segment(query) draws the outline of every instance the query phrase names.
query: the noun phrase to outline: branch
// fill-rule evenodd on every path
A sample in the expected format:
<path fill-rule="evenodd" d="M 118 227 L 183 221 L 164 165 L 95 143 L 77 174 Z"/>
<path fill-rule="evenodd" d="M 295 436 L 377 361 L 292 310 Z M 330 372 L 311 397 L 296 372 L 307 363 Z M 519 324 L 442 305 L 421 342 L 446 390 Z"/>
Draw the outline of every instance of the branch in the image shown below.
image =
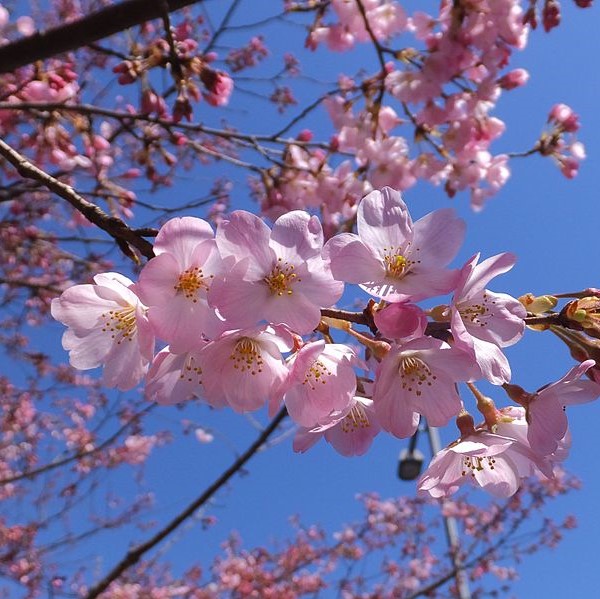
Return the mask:
<path fill-rule="evenodd" d="M 256 454 L 287 415 L 286 409 L 282 408 L 279 412 L 248 449 L 226 470 L 197 498 L 182 512 L 151 538 L 128 552 L 125 556 L 103 579 L 90 590 L 84 599 L 94 599 L 107 589 L 112 582 L 116 580 L 127 570 L 138 562 L 142 556 L 158 544 L 190 517 L 212 497 L 223 486 Z"/>
<path fill-rule="evenodd" d="M 131 27 L 150 20 L 160 18 L 162 14 L 163 3 L 144 0 L 126 0 L 117 4 L 109 6 L 73 22 L 50 29 L 44 32 L 39 32 L 6 45 L 0 48 L 0 73 L 7 73 L 25 65 L 85 46 Z M 169 12 L 197 3 L 203 0 L 164 0 Z"/>
<path fill-rule="evenodd" d="M 64 199 L 80 212 L 91 222 L 112 236 L 127 256 L 136 260 L 129 246 L 135 247 L 144 257 L 151 259 L 154 255 L 152 245 L 129 227 L 120 219 L 107 214 L 101 208 L 82 197 L 71 187 L 48 174 L 29 161 L 10 146 L 0 139 L 0 155 L 13 165 L 22 177 L 35 180 L 57 195 Z"/>
<path fill-rule="evenodd" d="M 135 414 L 111 435 L 98 445 L 89 450 L 84 451 L 69 455 L 31 470 L 0 479 L 0 485 L 12 483 L 25 479 L 31 480 L 39 475 L 74 461 L 79 460 L 91 455 L 98 453 L 110 445 L 117 439 L 133 424 L 139 422 L 140 417 L 152 411 L 158 404 L 150 404 L 139 412 Z"/>

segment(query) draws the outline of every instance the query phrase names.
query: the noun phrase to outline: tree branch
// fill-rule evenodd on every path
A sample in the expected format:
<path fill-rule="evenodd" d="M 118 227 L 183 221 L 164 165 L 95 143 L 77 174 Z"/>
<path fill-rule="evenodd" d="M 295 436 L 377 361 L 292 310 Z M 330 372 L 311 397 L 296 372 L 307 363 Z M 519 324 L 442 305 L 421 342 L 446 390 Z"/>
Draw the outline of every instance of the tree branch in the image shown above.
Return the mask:
<path fill-rule="evenodd" d="M 143 256 L 149 259 L 154 257 L 152 245 L 118 218 L 105 213 L 101 208 L 82 197 L 70 186 L 53 177 L 29 161 L 10 146 L 0 139 L 0 155 L 13 165 L 22 177 L 37 181 L 48 189 L 64 199 L 80 212 L 91 222 L 106 232 L 114 238 L 127 256 L 137 261 L 129 246 L 135 247 Z"/>
<path fill-rule="evenodd" d="M 166 0 L 162 2 L 151 2 L 147 0 L 126 0 L 117 4 L 109 6 L 75 21 L 43 32 L 39 32 L 6 45 L 0 48 L 0 73 L 11 72 L 22 66 L 82 47 L 144 22 L 161 17 L 164 3 L 168 7 L 169 13 L 203 0 Z"/>
<path fill-rule="evenodd" d="M 287 411 L 284 406 L 247 450 L 226 470 L 197 498 L 182 512 L 151 538 L 128 552 L 125 556 L 103 579 L 90 590 L 84 599 L 94 599 L 107 589 L 112 582 L 116 580 L 127 570 L 138 562 L 142 556 L 163 540 L 199 509 L 203 505 L 223 486 L 256 454 L 287 415 Z"/>

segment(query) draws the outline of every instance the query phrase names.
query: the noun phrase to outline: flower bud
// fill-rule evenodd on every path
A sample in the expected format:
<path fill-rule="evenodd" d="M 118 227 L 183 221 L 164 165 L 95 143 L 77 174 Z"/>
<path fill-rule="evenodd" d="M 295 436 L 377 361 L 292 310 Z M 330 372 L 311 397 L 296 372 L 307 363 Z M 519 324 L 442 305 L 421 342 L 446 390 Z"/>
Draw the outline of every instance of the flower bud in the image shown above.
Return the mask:
<path fill-rule="evenodd" d="M 526 308 L 528 312 L 535 314 L 542 314 L 551 310 L 557 305 L 558 301 L 556 297 L 549 295 L 535 296 L 530 293 L 523 295 L 518 298 L 522 305 Z"/>
<path fill-rule="evenodd" d="M 562 310 L 561 315 L 567 319 L 570 323 L 575 324 L 584 329 L 587 334 L 593 337 L 600 338 L 600 298 L 596 297 L 585 297 L 580 299 L 569 302 Z"/>
<path fill-rule="evenodd" d="M 520 87 L 526 84 L 529 78 L 529 73 L 524 69 L 518 68 L 506 74 L 497 81 L 500 87 L 506 90 L 516 89 L 514 88 Z"/>
<path fill-rule="evenodd" d="M 475 433 L 474 419 L 467 411 L 463 409 L 458 415 L 456 419 L 456 424 L 460 432 L 461 437 L 464 438 Z"/>

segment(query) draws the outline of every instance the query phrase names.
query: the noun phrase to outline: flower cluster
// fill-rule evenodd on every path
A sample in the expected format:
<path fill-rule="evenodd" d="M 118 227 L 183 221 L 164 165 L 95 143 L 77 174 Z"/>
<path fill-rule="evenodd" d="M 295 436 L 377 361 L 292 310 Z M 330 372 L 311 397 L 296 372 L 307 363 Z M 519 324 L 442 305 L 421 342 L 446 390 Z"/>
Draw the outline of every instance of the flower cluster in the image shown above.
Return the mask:
<path fill-rule="evenodd" d="M 436 455 L 419 488 L 435 496 L 450 494 L 464 481 L 471 480 L 500 496 L 515 493 L 521 477 L 537 472 L 551 478 L 554 463 L 566 455 L 567 424 L 562 406 L 591 400 L 600 395 L 598 383 L 578 380 L 595 362 L 585 361 L 559 381 L 531 395 L 510 384 L 511 370 L 502 349 L 517 342 L 524 333 L 526 311 L 519 299 L 487 289 L 490 280 L 513 267 L 515 256 L 505 253 L 480 261 L 478 254 L 459 269 L 448 268 L 463 242 L 465 226 L 452 209 L 439 209 L 414 222 L 399 192 L 387 187 L 364 196 L 357 209 L 357 233 L 340 233 L 325 242 L 319 218 L 298 210 L 280 216 L 271 230 L 257 215 L 237 210 L 219 222 L 216 233 L 206 221 L 194 217 L 173 218 L 160 229 L 154 245 L 155 256 L 142 270 L 136 283 L 114 272 L 95 276 L 94 284 L 73 286 L 52 302 L 52 316 L 69 327 L 62 340 L 73 367 L 86 369 L 104 365 L 104 383 L 128 390 L 145 378 L 145 394 L 150 400 L 169 405 L 199 397 L 215 409 L 227 406 L 241 413 L 267 406 L 272 415 L 283 405 L 299 428 L 293 447 L 304 452 L 323 436 L 342 455 L 364 454 L 381 429 L 403 439 L 414 435 L 423 416 L 431 426 L 443 426 L 456 416 L 462 439 Z M 355 331 L 342 311 L 328 309 L 341 299 L 345 283 L 355 284 L 375 298 L 361 316 L 370 318 L 371 333 Z M 521 407 L 498 409 L 471 384 L 480 378 L 505 387 Z M 458 383 L 469 383 L 486 423 L 476 428 L 458 392 Z M 364 359 L 355 345 L 335 342 L 329 327 L 341 328 L 366 348 Z M 416 302 L 451 293 L 449 302 L 425 311 Z M 155 336 L 167 344 L 154 356 Z"/>

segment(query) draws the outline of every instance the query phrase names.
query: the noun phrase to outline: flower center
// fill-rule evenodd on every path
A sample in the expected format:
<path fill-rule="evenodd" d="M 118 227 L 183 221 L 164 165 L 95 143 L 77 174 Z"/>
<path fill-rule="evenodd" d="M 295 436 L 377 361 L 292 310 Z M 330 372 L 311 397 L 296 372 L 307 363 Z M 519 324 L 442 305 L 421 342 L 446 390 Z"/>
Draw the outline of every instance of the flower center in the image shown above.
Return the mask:
<path fill-rule="evenodd" d="M 465 476 L 470 473 L 472 477 L 475 477 L 475 471 L 483 471 L 486 467 L 493 471 L 495 467 L 496 458 L 487 456 L 482 457 L 478 456 L 463 456 L 463 466 L 462 475 Z"/>
<path fill-rule="evenodd" d="M 129 305 L 127 307 L 117 310 L 112 310 L 100 316 L 104 320 L 101 331 L 110 333 L 112 338 L 119 344 L 124 340 L 132 341 L 137 331 L 136 314 L 136 310 L 135 306 Z"/>
<path fill-rule="evenodd" d="M 464 322 L 481 327 L 487 326 L 487 321 L 493 314 L 493 307 L 496 303 L 495 300 L 490 300 L 485 290 L 482 295 L 481 303 L 475 304 L 469 304 L 459 308 L 459 312 Z M 490 309 L 490 303 L 492 307 Z"/>
<path fill-rule="evenodd" d="M 229 358 L 233 361 L 233 367 L 243 372 L 248 371 L 253 375 L 262 372 L 263 362 L 260 345 L 253 339 L 246 337 L 242 337 L 236 344 Z"/>
<path fill-rule="evenodd" d="M 305 377 L 302 383 L 304 385 L 308 385 L 314 391 L 319 383 L 326 384 L 327 380 L 327 376 L 331 376 L 331 372 L 319 359 L 312 364 L 305 374 Z"/>
<path fill-rule="evenodd" d="M 297 282 L 300 282 L 301 280 L 294 271 L 294 265 L 290 265 L 286 262 L 284 263 L 280 257 L 269 275 L 264 278 L 264 280 L 268 286 L 272 295 L 282 296 L 287 295 L 289 296 L 293 294 L 292 285 Z"/>
<path fill-rule="evenodd" d="M 202 380 L 201 378 L 202 374 L 202 369 L 196 362 L 194 356 L 190 354 L 186 359 L 180 375 L 180 380 L 186 380 L 190 383 L 194 382 L 194 378 L 197 385 L 202 385 Z"/>
<path fill-rule="evenodd" d="M 341 423 L 341 430 L 345 433 L 353 433 L 360 429 L 364 429 L 370 427 L 370 422 L 367 414 L 363 406 L 357 402 L 346 416 Z"/>
<path fill-rule="evenodd" d="M 197 301 L 197 292 L 202 289 L 208 290 L 208 285 L 204 278 L 202 270 L 200 267 L 194 267 L 186 270 L 180 274 L 178 281 L 174 288 L 177 293 L 183 293 L 186 299 L 191 299 L 195 304 Z M 210 278 L 214 277 L 210 274 Z"/>
<path fill-rule="evenodd" d="M 420 260 L 413 261 L 406 257 L 400 248 L 396 248 L 392 246 L 383 248 L 383 260 L 386 271 L 386 275 L 395 279 L 402 279 L 410 270 L 412 265 L 420 263 Z M 420 251 L 416 247 L 415 252 Z"/>
<path fill-rule="evenodd" d="M 425 362 L 415 356 L 404 356 L 400 361 L 398 371 L 402 381 L 402 388 L 409 392 L 413 392 L 419 397 L 422 393 L 421 386 L 425 385 L 430 387 L 437 378 L 432 372 Z"/>

